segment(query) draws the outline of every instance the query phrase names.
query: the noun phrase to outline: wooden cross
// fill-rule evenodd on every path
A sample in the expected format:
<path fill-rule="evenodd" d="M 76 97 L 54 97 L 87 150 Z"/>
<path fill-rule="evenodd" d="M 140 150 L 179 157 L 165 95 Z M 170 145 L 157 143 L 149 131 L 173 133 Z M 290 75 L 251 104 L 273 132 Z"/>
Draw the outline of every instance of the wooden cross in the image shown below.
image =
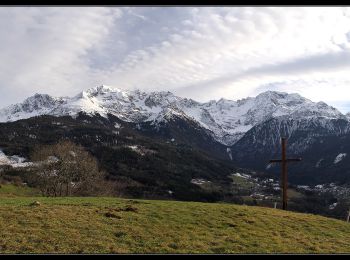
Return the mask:
<path fill-rule="evenodd" d="M 273 163 L 282 163 L 282 179 L 283 199 L 283 210 L 286 210 L 287 208 L 287 163 L 290 162 L 294 162 L 303 160 L 300 158 L 286 158 L 286 138 L 281 137 L 282 145 L 282 159 L 273 159 L 268 162 Z"/>

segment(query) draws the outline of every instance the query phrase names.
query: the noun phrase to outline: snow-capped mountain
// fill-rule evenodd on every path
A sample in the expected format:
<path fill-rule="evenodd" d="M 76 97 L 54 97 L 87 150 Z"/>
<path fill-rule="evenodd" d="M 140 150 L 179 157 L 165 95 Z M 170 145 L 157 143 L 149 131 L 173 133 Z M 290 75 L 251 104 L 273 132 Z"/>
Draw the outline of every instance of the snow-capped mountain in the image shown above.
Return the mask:
<path fill-rule="evenodd" d="M 304 98 L 297 94 L 290 94 L 278 92 L 267 91 L 258 95 L 254 98 L 248 98 L 236 101 L 222 99 L 202 104 L 203 110 L 207 111 L 215 123 L 207 125 L 208 129 L 214 130 L 216 127 L 223 132 L 220 137 L 222 142 L 229 145 L 234 143 L 242 137 L 251 129 L 255 126 L 273 118 L 280 118 L 285 117 L 297 119 L 303 118 L 304 119 L 320 118 L 331 119 L 345 119 L 347 118 L 336 109 L 321 102 L 316 103 Z"/>
<path fill-rule="evenodd" d="M 60 105 L 65 103 L 65 98 L 54 98 L 46 94 L 36 94 L 28 98 L 21 103 L 12 105 L 9 106 L 0 110 L 0 121 L 3 122 L 14 121 L 18 120 L 46 114 L 51 114 L 54 108 Z"/>
<path fill-rule="evenodd" d="M 315 103 L 297 94 L 291 94 L 269 91 L 262 93 L 257 96 L 235 101 L 223 99 L 202 103 L 189 99 L 176 96 L 170 92 L 156 92 L 128 91 L 106 86 L 98 86 L 84 91 L 73 97 L 61 97 L 57 98 L 44 94 L 37 94 L 28 98 L 22 103 L 9 106 L 0 110 L 0 122 L 15 121 L 41 115 L 49 115 L 60 116 L 69 115 L 75 117 L 80 111 L 92 115 L 97 113 L 105 117 L 111 114 L 126 122 L 150 122 L 155 125 L 160 122 L 168 120 L 174 115 L 194 121 L 204 128 L 210 131 L 216 140 L 226 145 L 232 145 L 243 137 L 253 127 L 273 118 L 282 118 L 311 120 L 316 119 L 340 119 L 349 120 L 349 115 L 345 116 L 336 109 L 322 102 Z"/>
<path fill-rule="evenodd" d="M 283 136 L 288 138 L 287 152 L 289 156 L 301 156 L 303 161 L 290 166 L 292 172 L 297 174 L 290 176 L 290 181 L 317 183 L 337 180 L 346 182 L 350 180 L 350 116 L 343 114 L 336 109 L 322 102 L 313 102 L 297 94 L 268 91 L 255 96 L 235 101 L 223 99 L 201 103 L 191 99 L 179 97 L 170 92 L 155 92 L 129 91 L 103 86 L 99 86 L 84 91 L 72 97 L 53 97 L 43 94 L 36 94 L 20 103 L 0 109 L 0 122 L 10 122 L 24 119 L 28 120 L 0 125 L 0 132 L 3 139 L 4 149 L 14 140 L 18 141 L 24 139 L 28 142 L 46 142 L 48 137 L 57 138 L 53 136 L 58 132 L 65 136 L 70 125 L 78 125 L 80 130 L 76 130 L 74 138 L 87 138 L 91 134 L 94 141 L 105 145 L 120 143 L 120 138 L 127 138 L 132 133 L 165 143 L 184 145 L 216 159 L 227 160 L 226 163 L 236 166 L 279 174 L 279 167 L 273 166 L 267 168 L 269 159 L 280 157 L 280 138 Z M 83 134 L 85 127 L 94 126 L 101 124 L 109 130 L 99 136 L 93 131 Z M 13 159 L 3 156 L 2 163 L 7 164 Z M 33 118 L 41 115 L 51 115 L 57 118 Z M 119 134 L 122 129 L 128 129 L 124 135 Z M 52 129 L 57 132 L 47 133 L 47 129 Z M 8 154 L 19 154 L 7 149 Z M 58 118 L 67 115 L 73 118 Z M 65 126 L 66 119 L 71 123 Z"/>
<path fill-rule="evenodd" d="M 349 112 L 346 114 L 345 115 L 349 121 L 350 119 L 350 112 Z"/>

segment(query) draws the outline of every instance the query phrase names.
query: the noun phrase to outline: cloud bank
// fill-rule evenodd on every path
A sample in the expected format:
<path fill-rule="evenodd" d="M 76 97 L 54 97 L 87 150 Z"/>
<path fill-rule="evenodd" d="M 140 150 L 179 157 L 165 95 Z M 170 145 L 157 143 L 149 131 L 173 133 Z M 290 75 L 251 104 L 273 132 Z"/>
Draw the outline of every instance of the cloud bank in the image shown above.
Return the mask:
<path fill-rule="evenodd" d="M 343 112 L 350 111 L 350 77 L 348 72 L 350 64 L 350 9 L 346 7 L 53 7 L 0 7 L 0 101 L 3 106 L 20 101 L 24 98 L 37 92 L 58 96 L 75 94 L 84 89 L 97 85 L 104 84 L 127 89 L 140 89 L 150 91 L 169 90 L 178 95 L 202 101 L 221 98 L 236 99 L 255 95 L 268 89 L 291 92 L 297 92 L 314 101 L 322 100 L 335 106 Z"/>

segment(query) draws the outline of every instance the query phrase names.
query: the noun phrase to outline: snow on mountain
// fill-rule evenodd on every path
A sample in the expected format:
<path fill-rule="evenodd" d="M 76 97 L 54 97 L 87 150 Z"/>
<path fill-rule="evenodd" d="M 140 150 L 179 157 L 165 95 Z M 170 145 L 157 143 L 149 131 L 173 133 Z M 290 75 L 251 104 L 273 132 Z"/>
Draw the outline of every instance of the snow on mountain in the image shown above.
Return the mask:
<path fill-rule="evenodd" d="M 169 120 L 173 116 L 183 117 L 189 120 L 193 120 L 212 132 L 215 139 L 224 144 L 231 145 L 237 141 L 249 130 L 256 125 L 272 118 L 286 117 L 299 118 L 304 118 L 344 119 L 349 120 L 347 116 L 343 115 L 336 109 L 322 102 L 315 103 L 297 94 L 289 94 L 280 92 L 268 91 L 260 94 L 254 98 L 250 97 L 236 101 L 224 99 L 202 103 L 190 99 L 178 97 L 170 92 L 152 92 L 148 93 L 137 90 L 133 91 L 128 91 L 106 86 L 98 86 L 82 92 L 71 98 L 66 97 L 56 98 L 46 95 L 37 94 L 27 99 L 22 103 L 13 105 L 0 110 L 0 122 L 7 122 L 42 115 L 49 115 L 60 116 L 65 115 L 76 116 L 80 111 L 92 115 L 96 113 L 107 118 L 107 114 L 112 114 L 124 121 L 131 122 L 151 122 L 154 126 L 160 122 Z"/>
<path fill-rule="evenodd" d="M 31 162 L 24 162 L 27 160 L 24 158 L 16 155 L 10 156 L 5 155 L 3 151 L 0 148 L 0 166 L 4 165 L 8 165 L 14 167 L 14 168 L 21 167 L 26 167 L 32 164 Z"/>
<path fill-rule="evenodd" d="M 316 168 L 320 168 L 319 167 L 321 163 L 324 159 L 322 158 L 319 160 L 318 160 L 315 166 Z"/>
<path fill-rule="evenodd" d="M 35 95 L 26 99 L 21 103 L 12 105 L 0 110 L 0 122 L 15 121 L 20 119 L 33 117 L 38 115 L 49 114 L 56 107 L 65 103 L 65 98 L 55 98 L 45 94 L 35 94 Z"/>
<path fill-rule="evenodd" d="M 218 101 L 212 101 L 197 105 L 195 111 L 197 114 L 193 113 L 193 106 L 189 111 L 185 109 L 184 111 L 191 115 L 205 127 L 213 131 L 218 140 L 229 145 L 234 143 L 238 140 L 249 130 L 254 126 L 272 118 L 283 118 L 287 117 L 297 119 L 303 118 L 312 120 L 315 119 L 345 119 L 347 118 L 336 109 L 322 102 L 315 103 L 297 94 L 290 94 L 279 92 L 268 91 L 258 95 L 254 98 L 248 98 L 236 101 L 221 99 Z"/>
<path fill-rule="evenodd" d="M 348 154 L 344 153 L 339 153 L 341 154 L 338 154 L 334 161 L 334 164 L 336 164 L 343 160 L 346 156 Z"/>
<path fill-rule="evenodd" d="M 350 112 L 349 112 L 346 114 L 345 115 L 350 122 Z"/>

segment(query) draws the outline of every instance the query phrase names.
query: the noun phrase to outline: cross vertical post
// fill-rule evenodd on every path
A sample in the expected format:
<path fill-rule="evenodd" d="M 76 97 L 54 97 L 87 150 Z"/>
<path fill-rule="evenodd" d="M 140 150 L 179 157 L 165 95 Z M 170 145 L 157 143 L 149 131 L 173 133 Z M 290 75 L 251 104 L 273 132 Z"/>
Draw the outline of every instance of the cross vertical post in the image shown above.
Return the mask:
<path fill-rule="evenodd" d="M 282 206 L 283 210 L 287 210 L 287 199 L 288 201 L 287 192 L 288 188 L 287 171 L 287 162 L 300 161 L 303 159 L 299 158 L 292 158 L 288 159 L 286 155 L 286 138 L 284 137 L 281 138 L 282 150 L 282 159 L 276 159 L 270 160 L 270 163 L 273 163 L 280 162 L 282 166 L 282 196 L 283 194 Z"/>
<path fill-rule="evenodd" d="M 286 138 L 282 138 L 282 172 L 283 198 L 283 210 L 286 210 L 287 208 L 287 188 L 288 190 L 287 183 L 287 169 L 286 152 Z"/>

